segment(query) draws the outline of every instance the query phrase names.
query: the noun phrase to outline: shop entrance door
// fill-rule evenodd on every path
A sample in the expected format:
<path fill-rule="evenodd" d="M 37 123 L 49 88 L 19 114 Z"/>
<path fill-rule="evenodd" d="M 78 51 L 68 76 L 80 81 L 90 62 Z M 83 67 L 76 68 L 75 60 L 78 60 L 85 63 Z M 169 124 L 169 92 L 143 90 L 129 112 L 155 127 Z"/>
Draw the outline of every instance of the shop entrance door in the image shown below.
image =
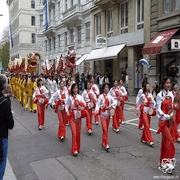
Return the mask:
<path fill-rule="evenodd" d="M 112 87 L 113 75 L 113 60 L 112 59 L 108 60 L 105 60 L 105 71 L 104 71 L 106 75 L 107 73 L 108 79 L 109 77 L 110 84 Z"/>

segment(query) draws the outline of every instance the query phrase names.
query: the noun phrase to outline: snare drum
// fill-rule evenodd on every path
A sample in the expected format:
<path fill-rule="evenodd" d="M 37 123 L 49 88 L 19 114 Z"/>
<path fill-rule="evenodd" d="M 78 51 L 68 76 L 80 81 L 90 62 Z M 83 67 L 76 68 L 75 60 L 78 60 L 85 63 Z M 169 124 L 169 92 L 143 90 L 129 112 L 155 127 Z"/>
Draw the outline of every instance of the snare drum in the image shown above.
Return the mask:
<path fill-rule="evenodd" d="M 65 106 L 64 105 L 60 105 L 60 110 L 62 110 L 62 112 L 65 108 Z"/>
<path fill-rule="evenodd" d="M 151 116 L 155 116 L 156 114 L 156 110 L 152 108 L 150 108 L 148 112 L 149 115 Z"/>
<path fill-rule="evenodd" d="M 120 101 L 117 101 L 117 106 L 120 106 L 121 105 Z"/>
<path fill-rule="evenodd" d="M 109 110 L 109 112 L 111 117 L 114 116 L 115 112 L 115 111 L 116 110 L 113 109 Z"/>
<path fill-rule="evenodd" d="M 76 111 L 75 114 L 75 119 L 77 119 L 81 118 L 81 111 Z"/>

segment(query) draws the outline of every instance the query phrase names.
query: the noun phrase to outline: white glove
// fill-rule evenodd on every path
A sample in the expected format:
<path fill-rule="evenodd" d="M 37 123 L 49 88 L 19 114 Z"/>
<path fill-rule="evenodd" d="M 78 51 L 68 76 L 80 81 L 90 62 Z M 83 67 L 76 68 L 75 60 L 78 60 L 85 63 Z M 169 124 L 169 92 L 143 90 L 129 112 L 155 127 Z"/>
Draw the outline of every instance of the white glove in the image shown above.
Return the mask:
<path fill-rule="evenodd" d="M 170 119 L 170 115 L 166 114 L 163 115 L 167 121 L 168 120 Z"/>

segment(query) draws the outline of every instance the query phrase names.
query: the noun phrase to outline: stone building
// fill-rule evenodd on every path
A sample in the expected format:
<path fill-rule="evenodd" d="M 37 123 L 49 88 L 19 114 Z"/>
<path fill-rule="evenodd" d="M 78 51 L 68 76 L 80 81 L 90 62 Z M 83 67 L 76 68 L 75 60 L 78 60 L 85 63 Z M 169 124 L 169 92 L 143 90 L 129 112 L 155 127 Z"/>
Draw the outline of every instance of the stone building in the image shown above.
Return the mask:
<path fill-rule="evenodd" d="M 172 80 L 177 80 L 180 85 L 180 73 L 179 69 L 180 61 L 180 29 L 179 31 L 180 25 L 180 0 L 152 0 L 150 6 L 151 4 L 151 13 L 150 20 L 151 18 L 150 25 L 151 29 L 150 38 L 148 42 L 146 40 L 146 44 L 142 51 L 145 57 L 147 56 L 151 61 L 151 67 L 149 72 L 149 76 L 150 82 L 153 86 L 156 80 L 160 86 L 163 76 L 170 76 Z"/>
<path fill-rule="evenodd" d="M 141 85 L 142 74 L 148 72 L 147 68 L 138 63 L 140 59 L 143 58 L 142 53 L 142 49 L 145 43 L 149 41 L 150 37 L 150 12 L 151 0 L 110 0 L 93 0 L 94 5 L 91 9 L 91 18 L 92 50 L 88 56 L 85 61 L 91 62 L 92 60 L 94 63 L 94 74 L 99 73 L 104 74 L 108 74 L 111 81 L 114 79 L 118 79 L 123 76 L 125 77 L 125 84 L 128 90 L 129 94 L 135 94 Z M 96 40 L 101 37 L 106 40 L 107 45 L 104 47 L 98 48 Z"/>
<path fill-rule="evenodd" d="M 36 1 L 34 0 L 24 1 L 26 0 L 8 0 L 7 3 L 9 6 L 9 15 L 11 30 L 11 36 L 12 38 L 10 52 L 10 59 L 13 60 L 16 58 L 23 57 L 27 57 L 27 54 L 32 52 L 37 53 L 41 56 L 41 49 L 37 44 L 37 40 L 36 36 L 37 30 L 37 20 Z"/>
<path fill-rule="evenodd" d="M 56 0 L 48 0 L 48 7 L 49 19 L 47 22 L 45 17 L 46 11 L 46 0 L 42 1 L 43 0 L 38 0 L 38 4 L 37 8 L 38 18 L 37 22 L 38 26 L 38 30 L 37 37 L 39 45 L 43 48 L 43 60 L 55 60 L 57 56 L 66 55 L 69 49 L 74 49 L 77 55 L 75 60 L 80 60 L 76 70 L 81 73 L 87 70 L 92 70 L 89 62 L 85 63 L 83 61 L 91 50 L 91 20 L 90 9 L 92 5 L 92 0 L 62 0 L 64 1 Z M 48 27 L 46 28 L 47 23 L 48 23 Z"/>

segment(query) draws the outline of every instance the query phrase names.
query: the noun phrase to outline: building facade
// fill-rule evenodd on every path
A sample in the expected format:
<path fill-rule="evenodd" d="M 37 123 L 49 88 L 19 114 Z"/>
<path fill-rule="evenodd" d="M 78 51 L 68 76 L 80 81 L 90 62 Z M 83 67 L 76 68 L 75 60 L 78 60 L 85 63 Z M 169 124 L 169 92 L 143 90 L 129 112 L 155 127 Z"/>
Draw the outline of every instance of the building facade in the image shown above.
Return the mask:
<path fill-rule="evenodd" d="M 151 61 L 150 60 L 151 66 L 149 73 L 150 82 L 153 86 L 156 80 L 160 86 L 163 76 L 170 76 L 172 79 L 172 81 L 178 81 L 178 84 L 180 84 L 180 73 L 179 69 L 180 59 L 180 18 L 179 13 L 180 15 L 180 0 L 151 0 L 151 21 L 150 25 L 151 29 L 150 37 L 149 41 L 146 41 L 146 46 L 144 47 L 145 51 L 143 53 L 144 57 L 148 57 Z M 157 52 L 156 50 L 158 46 L 159 50 Z M 171 39 L 175 39 L 174 41 Z"/>
<path fill-rule="evenodd" d="M 92 0 L 48 0 L 48 7 L 46 10 L 46 1 L 38 0 L 37 12 L 38 14 L 38 31 L 37 35 L 38 43 L 43 49 L 43 60 L 55 60 L 57 56 L 65 56 L 68 50 L 74 49 L 77 55 L 75 60 L 79 60 L 82 56 L 86 57 L 86 54 L 90 53 L 91 49 L 91 15 L 90 9 L 92 5 Z M 87 62 L 82 62 L 77 66 L 76 71 L 79 71 L 81 73 L 87 70 L 91 72 L 92 70 L 91 63 Z M 46 17 L 47 12 L 49 14 L 49 18 L 47 20 Z"/>
<path fill-rule="evenodd" d="M 37 41 L 36 35 L 37 31 L 37 20 L 36 1 L 34 0 L 30 0 L 26 1 L 22 0 L 8 0 L 7 3 L 9 7 L 9 14 L 11 33 L 11 39 L 10 58 L 11 60 L 22 57 L 23 58 L 27 57 L 27 54 L 33 52 L 33 53 L 37 53 L 41 56 L 42 49 L 38 46 Z M 39 61 L 38 64 L 40 63 Z"/>
<path fill-rule="evenodd" d="M 94 74 L 99 73 L 108 75 L 111 81 L 115 79 L 123 78 L 125 82 L 125 86 L 127 87 L 129 94 L 136 94 L 137 90 L 141 87 L 142 74 L 148 71 L 146 67 L 139 64 L 139 60 L 143 58 L 142 53 L 142 49 L 144 45 L 150 38 L 150 12 L 151 0 L 111 0 L 93 0 L 94 5 L 91 9 L 91 21 L 92 25 L 91 29 L 92 39 L 92 50 L 90 54 L 85 61 L 93 61 L 94 67 Z M 107 42 L 107 46 L 104 48 L 97 48 L 97 37 L 101 37 L 106 38 Z"/>

